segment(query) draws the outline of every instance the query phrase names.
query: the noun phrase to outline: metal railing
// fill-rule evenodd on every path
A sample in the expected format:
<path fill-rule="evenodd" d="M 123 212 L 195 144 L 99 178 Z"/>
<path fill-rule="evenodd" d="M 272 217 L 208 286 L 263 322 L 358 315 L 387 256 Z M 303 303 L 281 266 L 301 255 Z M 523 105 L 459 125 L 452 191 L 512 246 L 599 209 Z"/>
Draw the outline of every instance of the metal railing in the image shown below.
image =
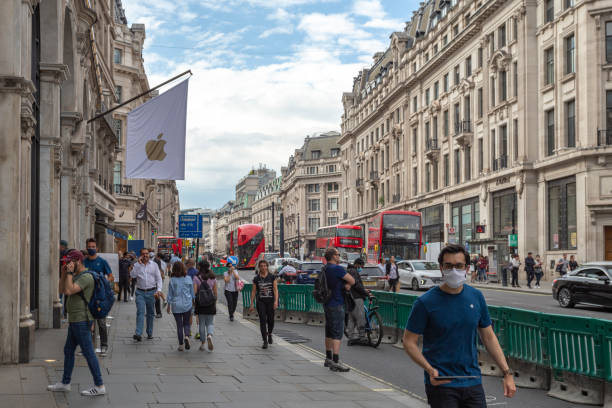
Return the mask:
<path fill-rule="evenodd" d="M 426 151 L 437 150 L 439 150 L 438 139 L 436 138 L 429 138 L 431 139 L 426 139 L 425 143 Z"/>
<path fill-rule="evenodd" d="M 500 156 L 500 157 L 494 160 L 493 163 L 493 170 L 495 171 L 507 168 L 508 162 L 508 156 Z"/>
<path fill-rule="evenodd" d="M 455 134 L 457 135 L 467 133 L 472 133 L 471 126 L 471 121 L 467 121 L 463 120 L 465 121 L 459 121 L 459 122 L 455 124 Z"/>
<path fill-rule="evenodd" d="M 598 129 L 597 132 L 597 138 L 598 146 L 608 146 L 612 145 L 612 130 L 602 129 Z"/>
<path fill-rule="evenodd" d="M 114 192 L 117 194 L 128 195 L 132 195 L 132 185 L 114 184 Z"/>

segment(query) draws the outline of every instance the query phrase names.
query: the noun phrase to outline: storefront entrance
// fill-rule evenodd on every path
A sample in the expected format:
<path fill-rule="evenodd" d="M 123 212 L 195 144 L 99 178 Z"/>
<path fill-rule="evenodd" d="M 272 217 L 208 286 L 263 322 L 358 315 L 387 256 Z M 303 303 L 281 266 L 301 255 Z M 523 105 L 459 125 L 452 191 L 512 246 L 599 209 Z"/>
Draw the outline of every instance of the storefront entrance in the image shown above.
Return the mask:
<path fill-rule="evenodd" d="M 605 260 L 608 261 L 612 261 L 612 226 L 606 226 L 604 227 L 605 247 Z"/>

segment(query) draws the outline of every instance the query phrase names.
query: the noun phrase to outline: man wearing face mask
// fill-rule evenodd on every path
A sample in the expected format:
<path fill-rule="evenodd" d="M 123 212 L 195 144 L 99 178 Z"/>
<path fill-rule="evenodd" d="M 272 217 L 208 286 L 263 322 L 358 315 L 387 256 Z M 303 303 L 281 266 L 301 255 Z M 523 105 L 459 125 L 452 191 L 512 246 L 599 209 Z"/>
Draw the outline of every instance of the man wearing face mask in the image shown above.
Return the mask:
<path fill-rule="evenodd" d="M 370 291 L 364 288 L 360 275 L 364 262 L 361 258 L 357 258 L 352 266 L 350 264 L 346 271 L 352 276 L 355 281 L 355 285 L 351 286 L 350 293 L 354 301 L 354 308 L 347 310 L 348 314 L 348 320 L 346 328 L 349 338 L 347 344 L 350 346 L 362 342 L 366 340 L 365 333 L 365 327 L 366 323 L 364 307 L 364 300 L 370 296 Z"/>
<path fill-rule="evenodd" d="M 443 278 L 443 284 L 430 290 L 415 301 L 403 338 L 404 349 L 414 361 L 424 369 L 426 393 L 431 408 L 486 408 L 485 394 L 483 389 L 476 346 L 478 333 L 488 352 L 502 371 L 504 395 L 509 398 L 515 394 L 516 388 L 513 377 L 493 329 L 485 300 L 481 292 L 465 283 L 469 268 L 470 254 L 460 245 L 451 244 L 442 249 L 438 258 Z M 418 337 L 423 336 L 422 353 L 418 346 Z"/>
<path fill-rule="evenodd" d="M 93 238 L 86 239 L 87 257 L 84 259 L 83 264 L 88 270 L 96 272 L 104 276 L 108 279 L 108 277 L 112 272 L 110 267 L 107 261 L 97 255 L 97 241 Z M 106 318 L 101 319 L 97 319 L 96 323 L 98 327 L 100 338 L 100 355 L 106 355 L 108 348 L 108 333 L 106 323 Z"/>

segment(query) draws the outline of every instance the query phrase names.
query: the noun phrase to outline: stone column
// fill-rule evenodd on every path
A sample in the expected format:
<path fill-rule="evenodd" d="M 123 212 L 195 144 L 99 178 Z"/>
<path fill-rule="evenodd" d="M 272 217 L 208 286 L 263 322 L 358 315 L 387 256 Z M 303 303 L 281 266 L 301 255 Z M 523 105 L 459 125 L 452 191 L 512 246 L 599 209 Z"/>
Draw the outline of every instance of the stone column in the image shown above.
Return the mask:
<path fill-rule="evenodd" d="M 523 258 L 526 257 L 528 252 L 533 252 L 533 258 L 538 253 L 542 254 L 539 247 L 538 220 L 541 207 L 539 203 L 545 204 L 538 199 L 538 191 L 537 176 L 534 170 L 529 172 L 523 172 L 517 175 L 516 187 L 517 197 L 517 222 L 518 244 L 519 255 Z"/>
<path fill-rule="evenodd" d="M 39 325 L 43 328 L 60 328 L 61 322 L 61 304 L 59 300 L 59 274 L 58 270 L 60 229 L 59 221 L 60 217 L 59 201 L 60 197 L 60 187 L 59 178 L 62 159 L 62 147 L 60 143 L 60 83 L 66 79 L 67 67 L 63 64 L 41 63 L 40 68 L 41 81 L 40 85 L 41 99 L 40 116 L 41 120 L 40 133 L 40 208 L 39 218 L 40 223 L 39 242 Z"/>

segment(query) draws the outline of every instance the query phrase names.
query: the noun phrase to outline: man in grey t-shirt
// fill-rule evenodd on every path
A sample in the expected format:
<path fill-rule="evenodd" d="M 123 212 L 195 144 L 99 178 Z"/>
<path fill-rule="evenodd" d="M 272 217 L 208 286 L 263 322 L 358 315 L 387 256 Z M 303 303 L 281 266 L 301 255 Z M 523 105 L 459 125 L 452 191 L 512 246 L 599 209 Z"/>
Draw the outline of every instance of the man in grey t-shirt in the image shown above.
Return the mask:
<path fill-rule="evenodd" d="M 557 270 L 560 274 L 562 276 L 566 274 L 568 270 L 569 266 L 569 262 L 567 258 L 567 254 L 565 253 L 564 252 L 563 256 L 558 262 L 556 266 L 556 272 Z"/>

